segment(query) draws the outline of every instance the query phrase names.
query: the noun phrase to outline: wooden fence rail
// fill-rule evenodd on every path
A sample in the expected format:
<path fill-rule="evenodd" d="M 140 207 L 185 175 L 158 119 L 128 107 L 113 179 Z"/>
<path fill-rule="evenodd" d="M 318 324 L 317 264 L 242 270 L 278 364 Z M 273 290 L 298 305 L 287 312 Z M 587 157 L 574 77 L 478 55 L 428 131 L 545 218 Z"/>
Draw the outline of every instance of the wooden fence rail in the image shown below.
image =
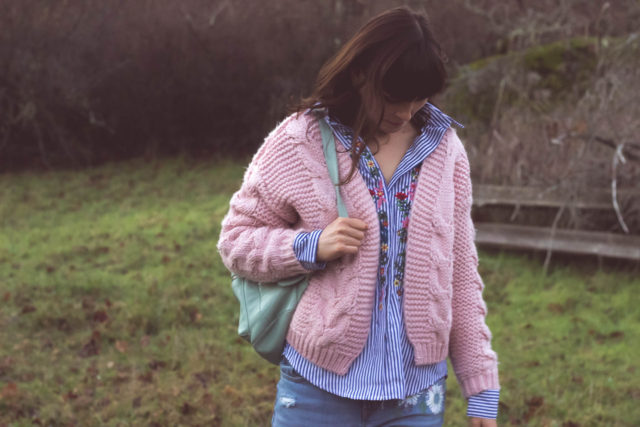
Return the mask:
<path fill-rule="evenodd" d="M 474 186 L 474 205 L 479 207 L 487 205 L 494 205 L 498 204 L 509 205 L 518 205 L 544 207 L 555 207 L 559 208 L 569 204 L 577 208 L 586 209 L 593 209 L 608 210 L 612 209 L 612 203 L 611 190 L 607 189 L 590 189 L 588 199 L 568 199 L 565 190 L 558 188 L 552 188 L 518 187 L 491 185 Z M 628 190 L 623 190 L 618 193 L 620 198 L 627 197 L 633 193 Z"/>
<path fill-rule="evenodd" d="M 631 260 L 640 260 L 640 236 L 597 231 L 588 231 L 547 227 L 530 226 L 499 223 L 490 223 L 476 222 L 476 244 L 521 249 L 547 250 L 549 256 L 551 252 L 561 252 L 579 254 L 587 254 Z M 589 195 L 589 199 L 568 201 L 566 196 L 559 190 L 550 190 L 535 188 L 509 187 L 482 185 L 474 188 L 474 205 L 478 207 L 493 205 L 502 205 L 548 207 L 562 208 L 568 204 L 584 209 L 612 209 L 611 193 L 606 190 L 593 190 Z"/>

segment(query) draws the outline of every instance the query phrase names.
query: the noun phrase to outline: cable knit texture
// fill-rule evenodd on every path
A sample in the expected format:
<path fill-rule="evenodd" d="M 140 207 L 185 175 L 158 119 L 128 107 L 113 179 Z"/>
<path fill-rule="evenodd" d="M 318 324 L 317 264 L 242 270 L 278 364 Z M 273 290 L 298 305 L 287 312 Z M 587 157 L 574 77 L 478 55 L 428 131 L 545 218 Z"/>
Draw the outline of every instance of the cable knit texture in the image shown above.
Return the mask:
<path fill-rule="evenodd" d="M 423 163 L 412 208 L 408 232 L 405 278 L 404 312 L 407 335 L 413 346 L 417 365 L 432 364 L 450 357 L 465 397 L 490 389 L 499 389 L 497 358 L 490 345 L 491 335 L 485 323 L 486 306 L 482 298 L 483 283 L 477 271 L 478 261 L 471 218 L 472 191 L 466 152 L 455 132 L 449 128 L 438 147 Z M 245 174 L 242 186 L 232 197 L 229 211 L 223 220 L 218 249 L 226 267 L 239 275 L 257 281 L 274 281 L 309 272 L 298 262 L 293 249 L 293 241 L 298 232 L 323 229 L 337 218 L 336 200 L 323 155 L 320 130 L 315 118 L 310 114 L 291 115 L 272 131 L 254 157 Z M 287 340 L 304 358 L 323 368 L 343 376 L 364 347 L 369 331 L 378 267 L 379 230 L 375 207 L 364 181 L 356 177 L 341 187 L 341 194 L 350 216 L 370 224 L 358 254 L 328 263 L 324 270 L 313 272 L 309 285 L 298 305 L 287 335 Z M 340 177 L 347 177 L 351 164 L 349 154 L 337 149 Z"/>

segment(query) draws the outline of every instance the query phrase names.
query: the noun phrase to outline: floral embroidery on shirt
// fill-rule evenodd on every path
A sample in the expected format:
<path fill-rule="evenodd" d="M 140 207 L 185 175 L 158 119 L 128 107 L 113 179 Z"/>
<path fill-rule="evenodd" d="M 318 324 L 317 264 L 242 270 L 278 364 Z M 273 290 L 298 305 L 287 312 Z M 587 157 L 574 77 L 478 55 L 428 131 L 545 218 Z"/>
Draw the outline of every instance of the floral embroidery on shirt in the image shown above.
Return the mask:
<path fill-rule="evenodd" d="M 389 258 L 389 235 L 390 229 L 388 208 L 385 189 L 385 184 L 379 168 L 370 151 L 366 148 L 362 153 L 362 163 L 366 168 L 372 180 L 369 181 L 369 192 L 375 204 L 380 228 L 380 247 L 378 281 L 379 288 L 378 293 L 378 308 L 382 309 L 386 293 L 386 289 Z M 391 198 L 396 205 L 398 213 L 399 227 L 396 232 L 398 238 L 396 247 L 398 251 L 393 260 L 393 284 L 398 296 L 402 295 L 402 287 L 404 275 L 406 252 L 405 248 L 408 234 L 409 216 L 414 196 L 420 169 L 420 163 L 410 170 L 411 179 L 408 188 L 402 188 Z"/>
<path fill-rule="evenodd" d="M 384 186 L 384 182 L 381 176 L 380 171 L 369 150 L 365 149 L 362 153 L 362 157 L 371 176 L 375 179 L 376 185 L 369 189 L 370 194 L 375 203 L 380 227 L 380 239 L 381 243 L 380 252 L 378 281 L 380 288 L 380 294 L 378 303 L 380 307 L 384 299 L 384 289 L 386 282 L 385 268 L 388 262 L 388 228 L 389 224 L 388 219 L 388 215 L 385 209 L 386 201 Z"/>
<path fill-rule="evenodd" d="M 384 190 L 384 183 L 382 179 L 378 179 L 378 185 L 372 190 L 374 194 L 374 198 L 376 201 L 376 205 L 377 209 L 380 209 L 381 207 L 386 201 Z"/>
<path fill-rule="evenodd" d="M 395 276 L 393 283 L 397 289 L 402 285 L 404 277 L 405 262 L 406 256 L 406 243 L 408 234 L 409 216 L 411 205 L 413 201 L 415 193 L 415 189 L 420 169 L 420 165 L 416 165 L 411 171 L 411 180 L 408 194 L 404 192 L 397 192 L 395 196 L 397 206 L 401 221 L 401 226 L 397 233 L 400 244 L 400 249 L 394 263 Z M 399 291 L 398 295 L 402 295 Z"/>

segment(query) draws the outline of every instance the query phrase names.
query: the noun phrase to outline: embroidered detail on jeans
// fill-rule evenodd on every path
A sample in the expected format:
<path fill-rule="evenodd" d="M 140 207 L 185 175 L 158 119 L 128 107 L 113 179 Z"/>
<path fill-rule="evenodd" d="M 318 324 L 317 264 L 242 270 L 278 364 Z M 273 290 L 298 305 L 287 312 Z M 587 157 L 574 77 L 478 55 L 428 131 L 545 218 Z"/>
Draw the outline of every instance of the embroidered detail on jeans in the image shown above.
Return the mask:
<path fill-rule="evenodd" d="M 296 402 L 294 398 L 284 396 L 279 399 L 283 407 L 288 408 L 294 407 Z"/>
<path fill-rule="evenodd" d="M 415 406 L 418 402 L 419 400 L 420 394 L 416 394 L 399 401 L 398 406 L 406 408 Z"/>
<path fill-rule="evenodd" d="M 433 414 L 438 414 L 443 411 L 444 395 L 444 391 L 443 387 L 439 384 L 434 384 L 428 391 L 426 401 L 427 405 Z"/>

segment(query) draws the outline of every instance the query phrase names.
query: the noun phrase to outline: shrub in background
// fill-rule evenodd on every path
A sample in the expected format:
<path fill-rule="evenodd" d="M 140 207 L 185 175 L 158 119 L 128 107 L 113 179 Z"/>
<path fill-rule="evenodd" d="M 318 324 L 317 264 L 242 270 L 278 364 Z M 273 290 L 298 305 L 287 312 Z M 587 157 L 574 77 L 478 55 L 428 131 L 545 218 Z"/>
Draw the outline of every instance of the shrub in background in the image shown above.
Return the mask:
<path fill-rule="evenodd" d="M 42 166 L 82 166 L 129 157 L 167 155 L 183 152 L 198 155 L 227 155 L 246 156 L 253 152 L 277 120 L 283 119 L 288 104 L 307 92 L 319 67 L 362 22 L 383 9 L 403 4 L 427 11 L 449 57 L 452 75 L 458 65 L 489 55 L 578 34 L 625 33 L 637 15 L 637 4 L 630 0 L 608 1 L 609 8 L 588 0 L 544 0 L 525 7 L 522 2 L 501 2 L 497 0 L 439 2 L 435 0 L 382 1 L 340 0 L 317 1 L 275 0 L 267 3 L 254 0 L 196 0 L 139 2 L 124 0 L 103 1 L 97 0 L 24 0 L 0 4 L 0 170 Z"/>

